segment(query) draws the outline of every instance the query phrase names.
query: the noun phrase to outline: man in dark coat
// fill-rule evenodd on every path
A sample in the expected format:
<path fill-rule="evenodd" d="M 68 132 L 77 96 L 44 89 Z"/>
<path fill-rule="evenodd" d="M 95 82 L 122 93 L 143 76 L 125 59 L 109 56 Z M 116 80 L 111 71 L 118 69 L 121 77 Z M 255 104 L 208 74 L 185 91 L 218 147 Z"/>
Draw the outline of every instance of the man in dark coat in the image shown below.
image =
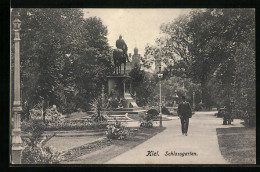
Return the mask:
<path fill-rule="evenodd" d="M 189 103 L 186 101 L 185 96 L 182 96 L 182 101 L 178 106 L 178 108 L 177 112 L 179 117 L 180 117 L 181 121 L 181 125 L 182 133 L 183 135 L 187 136 L 189 122 L 189 118 L 193 117 L 192 116 L 192 111 Z"/>
<path fill-rule="evenodd" d="M 121 35 L 120 35 L 118 40 L 116 42 L 116 47 L 123 50 L 124 54 L 128 61 L 129 61 L 127 53 L 128 48 L 124 40 L 123 40 Z"/>

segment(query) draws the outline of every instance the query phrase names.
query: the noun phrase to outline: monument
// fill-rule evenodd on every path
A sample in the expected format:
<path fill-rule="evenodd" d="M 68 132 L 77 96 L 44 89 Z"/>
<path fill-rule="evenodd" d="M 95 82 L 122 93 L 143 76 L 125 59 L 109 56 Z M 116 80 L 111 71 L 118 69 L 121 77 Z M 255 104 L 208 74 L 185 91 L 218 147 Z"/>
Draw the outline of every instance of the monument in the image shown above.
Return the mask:
<path fill-rule="evenodd" d="M 129 73 L 136 63 L 139 65 L 140 63 L 140 54 L 138 54 L 138 50 L 136 47 L 134 50 L 134 54 L 132 57 L 132 61 L 127 60 L 127 58 L 122 55 L 121 56 L 116 53 L 113 53 L 113 57 L 114 61 L 118 60 L 115 64 L 115 70 L 114 75 L 110 76 L 107 76 L 108 82 L 108 93 L 109 97 L 115 98 L 122 102 L 123 106 L 123 108 L 131 108 L 136 109 L 134 108 L 139 108 L 134 97 L 135 97 L 135 93 L 132 90 L 132 79 L 129 75 Z M 119 50 L 115 49 L 114 52 L 118 51 Z M 123 63 L 124 67 L 120 67 Z M 131 57 L 131 54 L 129 54 L 129 57 Z M 121 63 L 116 63 L 119 62 Z"/>

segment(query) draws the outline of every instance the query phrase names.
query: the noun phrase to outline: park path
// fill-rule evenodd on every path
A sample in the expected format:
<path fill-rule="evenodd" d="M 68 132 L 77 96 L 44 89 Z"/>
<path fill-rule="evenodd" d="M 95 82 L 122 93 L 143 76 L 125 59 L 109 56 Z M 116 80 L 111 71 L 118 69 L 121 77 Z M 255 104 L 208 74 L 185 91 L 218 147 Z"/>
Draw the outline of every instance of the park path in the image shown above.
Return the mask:
<path fill-rule="evenodd" d="M 240 120 L 236 119 L 231 126 L 222 126 L 222 118 L 216 118 L 213 114 L 217 112 L 196 112 L 190 120 L 188 136 L 183 136 L 181 133 L 180 124 L 180 120 L 163 121 L 163 126 L 167 128 L 161 133 L 160 133 L 143 143 L 139 145 L 133 149 L 122 154 L 106 162 L 106 164 L 229 164 L 222 156 L 219 149 L 218 141 L 216 132 L 216 128 L 237 127 L 242 127 Z M 170 153 L 173 152 L 173 155 L 177 155 L 174 153 L 190 153 L 186 156 L 165 156 L 166 150 Z M 148 151 L 158 152 L 159 156 L 146 156 L 148 153 Z"/>

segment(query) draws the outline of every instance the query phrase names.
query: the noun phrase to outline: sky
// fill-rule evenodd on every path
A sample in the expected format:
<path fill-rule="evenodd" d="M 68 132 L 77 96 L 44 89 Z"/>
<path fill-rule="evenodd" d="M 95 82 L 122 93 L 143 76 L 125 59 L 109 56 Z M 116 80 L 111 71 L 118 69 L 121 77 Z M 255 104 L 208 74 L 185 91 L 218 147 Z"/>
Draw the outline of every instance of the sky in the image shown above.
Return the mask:
<path fill-rule="evenodd" d="M 168 23 L 174 21 L 174 19 L 183 14 L 187 14 L 191 9 L 129 9 L 105 9 L 100 8 L 98 9 L 91 8 L 87 9 L 83 9 L 84 13 L 84 17 L 93 17 L 95 16 L 100 17 L 104 24 L 108 29 L 108 36 L 107 36 L 109 44 L 115 49 L 115 42 L 119 37 L 120 33 L 128 46 L 128 53 L 133 54 L 135 46 L 138 48 L 138 53 L 143 57 L 145 46 L 148 44 L 155 44 L 155 40 L 159 35 L 160 31 L 160 27 L 162 23 Z"/>

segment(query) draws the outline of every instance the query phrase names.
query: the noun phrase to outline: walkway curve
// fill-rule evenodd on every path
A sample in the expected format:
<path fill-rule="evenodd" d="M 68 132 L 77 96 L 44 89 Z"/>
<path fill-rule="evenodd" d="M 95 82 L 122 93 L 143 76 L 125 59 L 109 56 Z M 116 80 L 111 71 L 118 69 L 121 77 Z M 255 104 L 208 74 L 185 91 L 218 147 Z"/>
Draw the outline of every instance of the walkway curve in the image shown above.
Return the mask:
<path fill-rule="evenodd" d="M 242 127 L 239 120 L 235 120 L 233 126 L 222 126 L 222 118 L 216 118 L 213 114 L 217 112 L 196 112 L 190 120 L 190 124 L 189 129 L 188 136 L 184 136 L 181 134 L 180 123 L 179 119 L 168 121 L 164 121 L 163 124 L 166 128 L 163 132 L 158 134 L 145 142 L 139 145 L 133 149 L 118 156 L 105 163 L 108 164 L 229 164 L 222 156 L 220 152 L 216 132 L 216 128 L 237 127 Z"/>

